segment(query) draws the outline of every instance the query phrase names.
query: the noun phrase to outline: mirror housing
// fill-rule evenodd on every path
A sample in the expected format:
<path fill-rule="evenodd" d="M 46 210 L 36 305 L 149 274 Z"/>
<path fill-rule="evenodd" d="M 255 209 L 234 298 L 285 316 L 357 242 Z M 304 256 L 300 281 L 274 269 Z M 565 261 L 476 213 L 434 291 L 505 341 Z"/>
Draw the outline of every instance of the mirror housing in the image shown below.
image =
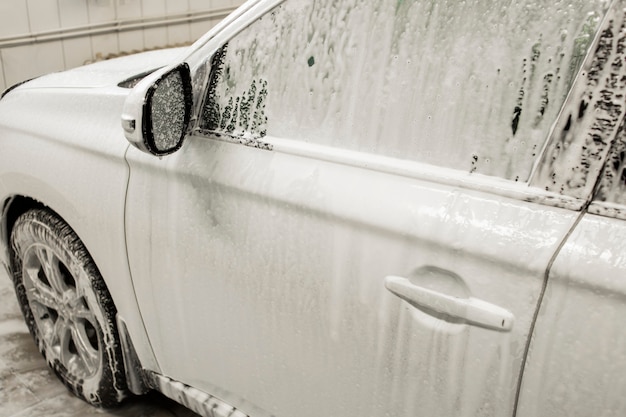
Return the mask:
<path fill-rule="evenodd" d="M 157 71 L 144 78 L 133 89 L 125 100 L 122 116 L 122 125 L 126 137 L 131 144 L 141 150 L 150 154 L 160 156 L 171 154 L 182 146 L 191 117 L 192 107 L 192 91 L 190 71 L 186 62 L 174 67 L 167 67 Z"/>

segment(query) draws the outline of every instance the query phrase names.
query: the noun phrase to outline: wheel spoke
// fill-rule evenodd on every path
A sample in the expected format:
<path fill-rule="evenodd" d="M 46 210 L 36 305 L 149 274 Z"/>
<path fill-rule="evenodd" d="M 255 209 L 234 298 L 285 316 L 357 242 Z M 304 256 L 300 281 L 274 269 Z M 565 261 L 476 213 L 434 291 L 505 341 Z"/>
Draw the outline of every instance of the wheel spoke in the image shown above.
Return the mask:
<path fill-rule="evenodd" d="M 65 285 L 59 269 L 59 261 L 55 254 L 49 248 L 39 247 L 36 252 L 39 260 L 50 285 L 57 294 L 62 295 L 65 290 Z"/>
<path fill-rule="evenodd" d="M 58 308 L 58 301 L 51 292 L 47 291 L 41 291 L 36 288 L 31 288 L 27 290 L 27 296 L 31 303 L 35 302 L 45 307 L 56 309 Z"/>
<path fill-rule="evenodd" d="M 25 271 L 28 276 L 29 281 L 26 286 L 27 292 L 27 297 L 31 300 L 48 307 L 57 309 L 60 302 L 59 297 L 55 292 L 38 278 L 38 270 L 33 268 L 29 268 Z"/>
<path fill-rule="evenodd" d="M 39 246 L 34 249 L 38 262 L 39 266 L 42 268 L 45 275 L 48 280 L 54 272 L 51 269 L 51 261 L 52 263 L 50 251 L 46 247 Z"/>
<path fill-rule="evenodd" d="M 86 320 L 93 323 L 96 320 L 92 312 L 89 308 L 86 301 L 85 296 L 78 293 L 78 290 L 74 291 L 68 291 L 66 294 L 66 304 L 71 312 L 72 321 Z"/>
<path fill-rule="evenodd" d="M 72 310 L 72 314 L 74 319 L 77 320 L 86 320 L 92 322 L 96 319 L 95 318 L 93 314 L 81 301 L 79 304 L 75 304 Z"/>
<path fill-rule="evenodd" d="M 85 322 L 81 323 L 75 323 L 72 329 L 72 337 L 76 348 L 77 354 L 89 374 L 93 373 L 96 369 L 99 360 L 98 351 L 94 349 L 89 339 L 85 325 Z"/>
<path fill-rule="evenodd" d="M 71 330 L 69 325 L 67 321 L 63 318 L 59 317 L 55 323 L 52 329 L 53 331 L 49 339 L 49 343 L 51 347 L 56 347 L 59 351 L 59 358 L 62 363 L 67 366 L 69 360 L 71 356 L 69 350 L 69 346 L 71 334 Z"/>

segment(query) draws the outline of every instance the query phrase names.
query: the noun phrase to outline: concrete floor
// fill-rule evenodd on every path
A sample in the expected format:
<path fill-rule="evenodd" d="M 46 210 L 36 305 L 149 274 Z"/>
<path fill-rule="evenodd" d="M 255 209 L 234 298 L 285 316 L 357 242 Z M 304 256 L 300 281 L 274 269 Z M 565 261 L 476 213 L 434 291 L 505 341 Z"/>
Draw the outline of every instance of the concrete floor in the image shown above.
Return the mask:
<path fill-rule="evenodd" d="M 130 417 L 193 417 L 198 415 L 155 392 L 143 397 L 128 399 L 121 407 L 111 410 L 96 409 L 70 394 L 64 386 L 48 368 L 40 353 L 38 352 L 23 320 L 16 299 L 12 284 L 3 269 L 0 269 L 0 417 L 100 417 L 107 416 Z"/>

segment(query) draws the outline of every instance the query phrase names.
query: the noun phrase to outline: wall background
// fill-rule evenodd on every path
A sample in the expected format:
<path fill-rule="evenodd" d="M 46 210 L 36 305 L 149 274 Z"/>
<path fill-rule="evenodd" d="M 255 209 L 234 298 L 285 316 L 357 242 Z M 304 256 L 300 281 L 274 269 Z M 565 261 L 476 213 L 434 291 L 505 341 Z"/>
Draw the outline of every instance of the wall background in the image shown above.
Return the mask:
<path fill-rule="evenodd" d="M 2 0 L 0 4 L 0 92 L 17 82 L 50 72 L 63 70 L 115 55 L 136 52 L 144 50 L 192 43 L 245 0 L 9 0 Z"/>

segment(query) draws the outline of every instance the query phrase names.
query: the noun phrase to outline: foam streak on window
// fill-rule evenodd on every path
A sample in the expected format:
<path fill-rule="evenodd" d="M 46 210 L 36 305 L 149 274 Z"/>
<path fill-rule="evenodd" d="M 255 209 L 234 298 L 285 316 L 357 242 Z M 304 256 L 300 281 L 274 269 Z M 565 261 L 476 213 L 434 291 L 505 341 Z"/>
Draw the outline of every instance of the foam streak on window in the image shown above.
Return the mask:
<path fill-rule="evenodd" d="M 289 0 L 229 41 L 209 102 L 214 108 L 205 110 L 205 120 L 212 117 L 214 130 L 237 136 L 273 136 L 373 153 L 527 182 L 534 161 L 542 147 L 565 99 L 608 5 L 607 0 L 528 0 L 520 1 L 464 0 L 402 0 L 378 2 L 367 0 Z"/>

